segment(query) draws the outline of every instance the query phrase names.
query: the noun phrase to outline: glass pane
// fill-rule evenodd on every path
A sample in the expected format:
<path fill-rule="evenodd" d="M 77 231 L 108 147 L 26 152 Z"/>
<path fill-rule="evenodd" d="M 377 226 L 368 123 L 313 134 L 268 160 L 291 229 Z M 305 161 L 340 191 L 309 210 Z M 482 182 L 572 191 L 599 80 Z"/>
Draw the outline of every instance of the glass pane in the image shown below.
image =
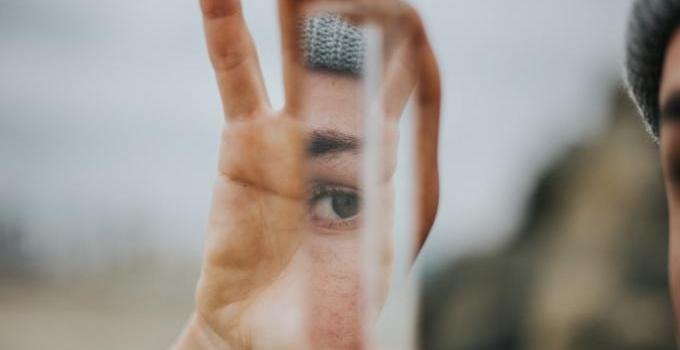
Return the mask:
<path fill-rule="evenodd" d="M 297 42 L 301 51 L 296 57 L 298 68 L 293 92 L 287 92 L 299 100 L 299 113 L 308 137 L 306 164 L 308 196 L 308 218 L 302 248 L 309 265 L 306 293 L 310 348 L 356 349 L 361 348 L 409 349 L 414 347 L 415 295 L 413 285 L 409 286 L 405 277 L 412 263 L 417 209 L 415 186 L 415 140 L 412 113 L 404 113 L 415 82 L 407 30 L 395 30 L 390 25 L 396 22 L 387 9 L 329 5 L 325 3 L 313 3 L 300 11 Z"/>

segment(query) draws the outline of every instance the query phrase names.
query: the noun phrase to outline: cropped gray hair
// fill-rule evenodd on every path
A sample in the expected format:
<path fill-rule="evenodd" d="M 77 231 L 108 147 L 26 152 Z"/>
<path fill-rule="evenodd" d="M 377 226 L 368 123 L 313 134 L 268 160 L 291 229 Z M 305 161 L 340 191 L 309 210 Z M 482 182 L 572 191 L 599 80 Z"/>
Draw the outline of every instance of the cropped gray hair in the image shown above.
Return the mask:
<path fill-rule="evenodd" d="M 641 114 L 649 132 L 657 143 L 658 142 L 659 132 L 659 120 L 660 110 L 658 104 L 659 93 L 662 70 L 666 54 L 665 53 L 670 40 L 680 23 L 680 0 L 637 0 L 633 6 L 627 33 L 625 72 L 626 83 L 630 94 Z"/>
<path fill-rule="evenodd" d="M 361 29 L 345 20 L 338 15 L 332 14 L 323 14 L 305 18 L 301 26 L 302 40 L 304 46 L 305 62 L 308 68 L 317 70 L 348 74 L 356 76 L 360 76 L 363 70 L 365 50 L 365 39 Z"/>

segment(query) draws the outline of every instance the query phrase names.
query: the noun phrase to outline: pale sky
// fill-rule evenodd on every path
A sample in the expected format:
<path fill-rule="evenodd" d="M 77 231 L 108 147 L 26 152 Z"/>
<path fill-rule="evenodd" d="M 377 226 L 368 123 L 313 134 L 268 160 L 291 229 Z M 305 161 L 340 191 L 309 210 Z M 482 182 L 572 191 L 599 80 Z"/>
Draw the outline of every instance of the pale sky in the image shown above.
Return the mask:
<path fill-rule="evenodd" d="M 221 109 L 211 69 L 206 57 L 197 2 L 155 0 L 120 2 L 13 0 L 0 2 L 0 191 L 2 216 L 19 218 L 27 226 L 29 248 L 45 252 L 45 261 L 99 261 L 133 249 L 183 255 L 196 260 L 200 252 L 214 173 Z M 528 1 L 476 1 L 426 0 L 413 2 L 421 9 L 443 73 L 444 98 L 440 151 L 442 187 L 440 213 L 424 253 L 433 263 L 475 250 L 493 248 L 506 240 L 517 224 L 536 176 L 553 157 L 575 143 L 590 140 L 600 129 L 607 114 L 609 89 L 619 83 L 623 33 L 630 1 L 612 0 Z M 281 104 L 280 62 L 274 1 L 246 1 L 246 14 L 259 51 L 273 102 Z M 125 231 L 124 245 L 116 233 Z"/>

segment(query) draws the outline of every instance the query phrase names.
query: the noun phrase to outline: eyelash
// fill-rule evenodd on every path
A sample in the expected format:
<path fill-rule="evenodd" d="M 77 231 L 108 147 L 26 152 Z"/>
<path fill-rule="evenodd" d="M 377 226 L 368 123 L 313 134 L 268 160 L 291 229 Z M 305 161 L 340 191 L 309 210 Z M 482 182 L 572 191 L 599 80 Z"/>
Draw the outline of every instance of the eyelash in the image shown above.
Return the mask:
<path fill-rule="evenodd" d="M 311 193 L 310 203 L 311 203 L 326 195 L 351 194 L 356 194 L 356 190 L 341 186 L 337 185 L 325 184 L 315 184 L 311 189 L 310 193 Z"/>

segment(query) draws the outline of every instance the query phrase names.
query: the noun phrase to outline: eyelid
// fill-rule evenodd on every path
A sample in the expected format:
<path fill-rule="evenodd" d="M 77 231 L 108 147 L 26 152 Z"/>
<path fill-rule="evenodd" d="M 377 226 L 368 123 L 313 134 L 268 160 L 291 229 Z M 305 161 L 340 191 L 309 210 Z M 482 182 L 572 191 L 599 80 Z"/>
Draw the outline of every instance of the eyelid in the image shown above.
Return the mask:
<path fill-rule="evenodd" d="M 321 183 L 316 183 L 311 186 L 309 191 L 310 195 L 310 202 L 312 202 L 323 196 L 330 194 L 354 194 L 359 195 L 359 191 L 354 188 L 342 185 Z"/>

